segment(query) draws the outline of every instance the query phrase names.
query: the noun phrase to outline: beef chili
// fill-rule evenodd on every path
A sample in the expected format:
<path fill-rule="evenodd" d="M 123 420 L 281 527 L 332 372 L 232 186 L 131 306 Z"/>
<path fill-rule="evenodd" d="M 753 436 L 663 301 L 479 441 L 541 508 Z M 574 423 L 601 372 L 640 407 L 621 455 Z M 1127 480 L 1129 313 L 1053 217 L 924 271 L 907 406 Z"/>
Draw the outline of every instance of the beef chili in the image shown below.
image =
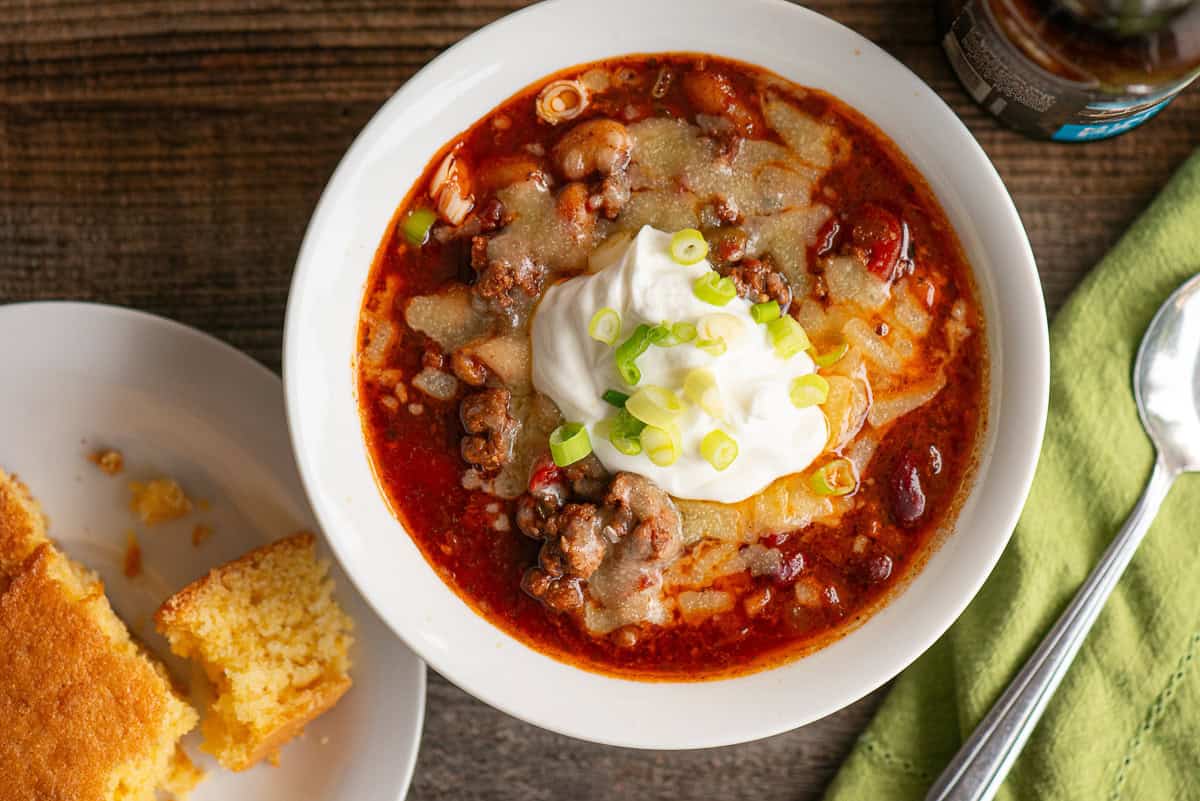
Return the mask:
<path fill-rule="evenodd" d="M 865 620 L 917 569 L 951 525 L 970 482 L 986 421 L 988 366 L 984 321 L 969 266 L 943 211 L 911 164 L 872 123 L 837 99 L 742 63 L 692 53 L 629 57 L 579 66 L 548 78 L 507 100 L 436 154 L 400 206 L 373 264 L 361 314 L 356 365 L 364 435 L 382 493 L 434 570 L 475 611 L 531 647 L 583 668 L 641 679 L 699 679 L 755 670 L 808 653 Z M 795 415 L 806 413 L 818 447 L 791 471 L 741 493 L 726 492 L 742 467 L 755 467 L 754 443 L 731 422 L 700 453 L 677 434 L 654 446 L 631 398 L 648 390 L 628 352 L 648 371 L 660 347 L 713 367 L 698 370 L 713 388 L 742 374 L 689 323 L 621 327 L 633 311 L 608 308 L 550 332 L 605 356 L 621 373 L 599 379 L 610 420 L 568 420 L 569 399 L 546 390 L 547 374 L 569 387 L 595 379 L 547 361 L 534 333 L 556 289 L 630 269 L 637 258 L 674 258 L 726 296 L 705 302 L 752 314 L 750 344 L 812 376 L 790 380 Z M 691 388 L 658 388 L 697 416 L 696 404 L 721 419 Z M 667 492 L 676 477 L 695 474 L 709 490 Z M 793 442 L 782 435 L 772 446 L 788 452 Z"/>

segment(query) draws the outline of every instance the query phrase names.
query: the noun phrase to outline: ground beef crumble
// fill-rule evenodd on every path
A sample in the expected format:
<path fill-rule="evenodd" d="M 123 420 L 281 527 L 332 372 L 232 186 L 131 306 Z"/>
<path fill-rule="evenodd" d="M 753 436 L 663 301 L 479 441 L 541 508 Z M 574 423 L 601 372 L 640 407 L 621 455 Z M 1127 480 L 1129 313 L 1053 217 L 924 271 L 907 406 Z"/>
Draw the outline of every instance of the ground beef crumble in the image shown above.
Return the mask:
<path fill-rule="evenodd" d="M 583 585 L 600 567 L 609 553 L 620 547 L 625 556 L 651 562 L 672 557 L 682 548 L 681 518 L 669 495 L 648 479 L 632 473 L 618 473 L 610 480 L 594 457 L 589 457 L 594 464 L 583 464 L 569 475 L 569 467 L 532 486 L 530 491 L 517 500 L 517 524 L 523 533 L 543 542 L 537 566 L 528 569 L 521 584 L 526 591 L 556 611 L 570 611 L 581 607 L 584 600 Z"/>
<path fill-rule="evenodd" d="M 489 388 L 467 395 L 460 404 L 460 416 L 464 427 L 468 433 L 461 441 L 461 452 L 464 459 L 486 472 L 498 471 L 512 459 L 512 446 L 519 424 L 509 411 L 511 392 L 504 388 Z"/>

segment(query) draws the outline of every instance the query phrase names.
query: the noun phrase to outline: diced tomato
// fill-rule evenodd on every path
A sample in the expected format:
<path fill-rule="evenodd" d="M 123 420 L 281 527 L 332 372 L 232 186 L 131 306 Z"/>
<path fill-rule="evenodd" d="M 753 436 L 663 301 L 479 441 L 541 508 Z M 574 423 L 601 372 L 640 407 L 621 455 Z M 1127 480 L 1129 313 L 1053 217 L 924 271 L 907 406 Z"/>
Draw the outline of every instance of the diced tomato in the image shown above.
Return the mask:
<path fill-rule="evenodd" d="M 851 234 L 855 247 L 863 257 L 870 272 L 886 281 L 895 279 L 904 246 L 905 231 L 900 219 L 893 213 L 874 203 L 866 203 L 858 210 Z"/>
<path fill-rule="evenodd" d="M 778 548 L 789 539 L 789 532 L 773 533 L 760 537 L 760 543 L 767 547 L 774 548 Z"/>
<path fill-rule="evenodd" d="M 745 235 L 740 237 L 729 235 L 723 237 L 718 240 L 715 246 L 715 254 L 720 261 L 730 263 L 741 261 L 745 256 L 746 239 Z"/>
<path fill-rule="evenodd" d="M 548 451 L 537 458 L 533 464 L 529 482 L 529 491 L 537 494 L 539 490 L 543 490 L 552 485 L 560 485 L 565 484 L 565 478 L 561 469 L 555 464 L 551 455 Z"/>

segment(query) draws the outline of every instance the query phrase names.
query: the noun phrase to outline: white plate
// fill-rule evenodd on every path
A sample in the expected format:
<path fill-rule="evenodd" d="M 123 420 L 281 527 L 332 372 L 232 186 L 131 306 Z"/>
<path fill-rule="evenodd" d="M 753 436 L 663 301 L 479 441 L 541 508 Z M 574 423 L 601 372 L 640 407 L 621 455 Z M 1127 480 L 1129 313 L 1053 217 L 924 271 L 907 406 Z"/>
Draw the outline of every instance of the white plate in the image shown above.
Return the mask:
<path fill-rule="evenodd" d="M 480 699 L 535 724 L 574 736 L 619 745 L 652 748 L 692 748 L 732 744 L 785 731 L 836 711 L 896 675 L 940 636 L 973 598 L 1007 543 L 1032 481 L 1044 427 L 1049 385 L 1049 353 L 1044 303 L 1028 239 L 1006 189 L 987 157 L 952 110 L 922 81 L 887 53 L 854 32 L 805 8 L 779 0 L 553 0 L 514 13 L 467 38 L 434 60 L 389 100 L 358 137 L 328 184 L 306 234 L 289 298 L 284 354 L 287 407 L 300 470 L 312 503 L 340 560 L 381 617 L 439 672 Z M 585 672 L 530 649 L 473 612 L 430 568 L 380 495 L 371 470 L 355 396 L 353 368 L 358 316 L 369 268 L 396 207 L 438 149 L 521 88 L 571 65 L 623 54 L 672 51 L 707 52 L 758 64 L 801 84 L 826 90 L 865 114 L 905 152 L 939 198 L 974 268 L 988 324 L 992 374 L 988 431 L 976 480 L 953 533 L 906 589 L 857 630 L 811 656 L 753 675 L 705 683 L 627 681 Z"/>
<path fill-rule="evenodd" d="M 39 303 L 0 306 L 0 377 L 0 466 L 21 476 L 50 515 L 52 536 L 72 555 L 100 573 L 115 608 L 134 633 L 186 680 L 189 667 L 168 655 L 165 641 L 153 631 L 152 614 L 165 597 L 215 566 L 257 546 L 302 529 L 317 531 L 300 485 L 288 441 L 280 382 L 274 374 L 227 345 L 176 323 L 125 309 L 77 303 Z M 191 798 L 195 801 L 335 801 L 397 801 L 407 790 L 417 753 L 424 711 L 425 673 L 422 662 L 385 628 L 335 565 L 339 601 L 357 622 L 352 689 L 333 710 L 310 725 L 302 738 L 283 748 L 280 768 L 263 764 L 237 775 L 221 770 L 207 754 L 198 762 L 210 773 Z M 182 520 L 147 528 L 136 522 L 128 507 L 128 481 L 165 475 L 177 478 L 191 497 L 208 503 Z M 117 477 L 106 476 L 84 458 L 97 446 L 118 448 L 125 455 L 126 471 Z M 135 530 L 143 550 L 144 574 L 131 580 L 121 572 L 127 530 Z M 212 526 L 213 536 L 198 548 L 191 544 L 192 527 L 201 522 Z M 184 740 L 195 757 L 198 734 Z"/>

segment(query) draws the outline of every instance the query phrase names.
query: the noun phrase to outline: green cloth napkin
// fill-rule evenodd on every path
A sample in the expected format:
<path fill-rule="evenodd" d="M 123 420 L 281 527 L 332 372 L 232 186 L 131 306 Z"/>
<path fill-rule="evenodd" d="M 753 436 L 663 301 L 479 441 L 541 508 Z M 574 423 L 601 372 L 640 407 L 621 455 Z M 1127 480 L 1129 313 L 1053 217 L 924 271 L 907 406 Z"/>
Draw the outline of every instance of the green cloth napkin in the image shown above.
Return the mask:
<path fill-rule="evenodd" d="M 904 801 L 920 799 L 1061 613 L 1135 503 L 1152 468 L 1154 451 L 1139 423 L 1131 387 L 1132 366 L 1141 337 L 1158 307 L 1175 288 L 1200 270 L 1200 153 L 1196 153 L 1072 296 L 1051 325 L 1051 384 L 1048 426 L 1033 489 L 1009 546 L 986 584 L 959 620 L 898 680 L 829 789 L 825 801 Z M 1186 475 L 1177 481 L 1146 538 L 998 794 L 1004 801 L 1179 801 L 1200 799 L 1200 475 Z"/>

